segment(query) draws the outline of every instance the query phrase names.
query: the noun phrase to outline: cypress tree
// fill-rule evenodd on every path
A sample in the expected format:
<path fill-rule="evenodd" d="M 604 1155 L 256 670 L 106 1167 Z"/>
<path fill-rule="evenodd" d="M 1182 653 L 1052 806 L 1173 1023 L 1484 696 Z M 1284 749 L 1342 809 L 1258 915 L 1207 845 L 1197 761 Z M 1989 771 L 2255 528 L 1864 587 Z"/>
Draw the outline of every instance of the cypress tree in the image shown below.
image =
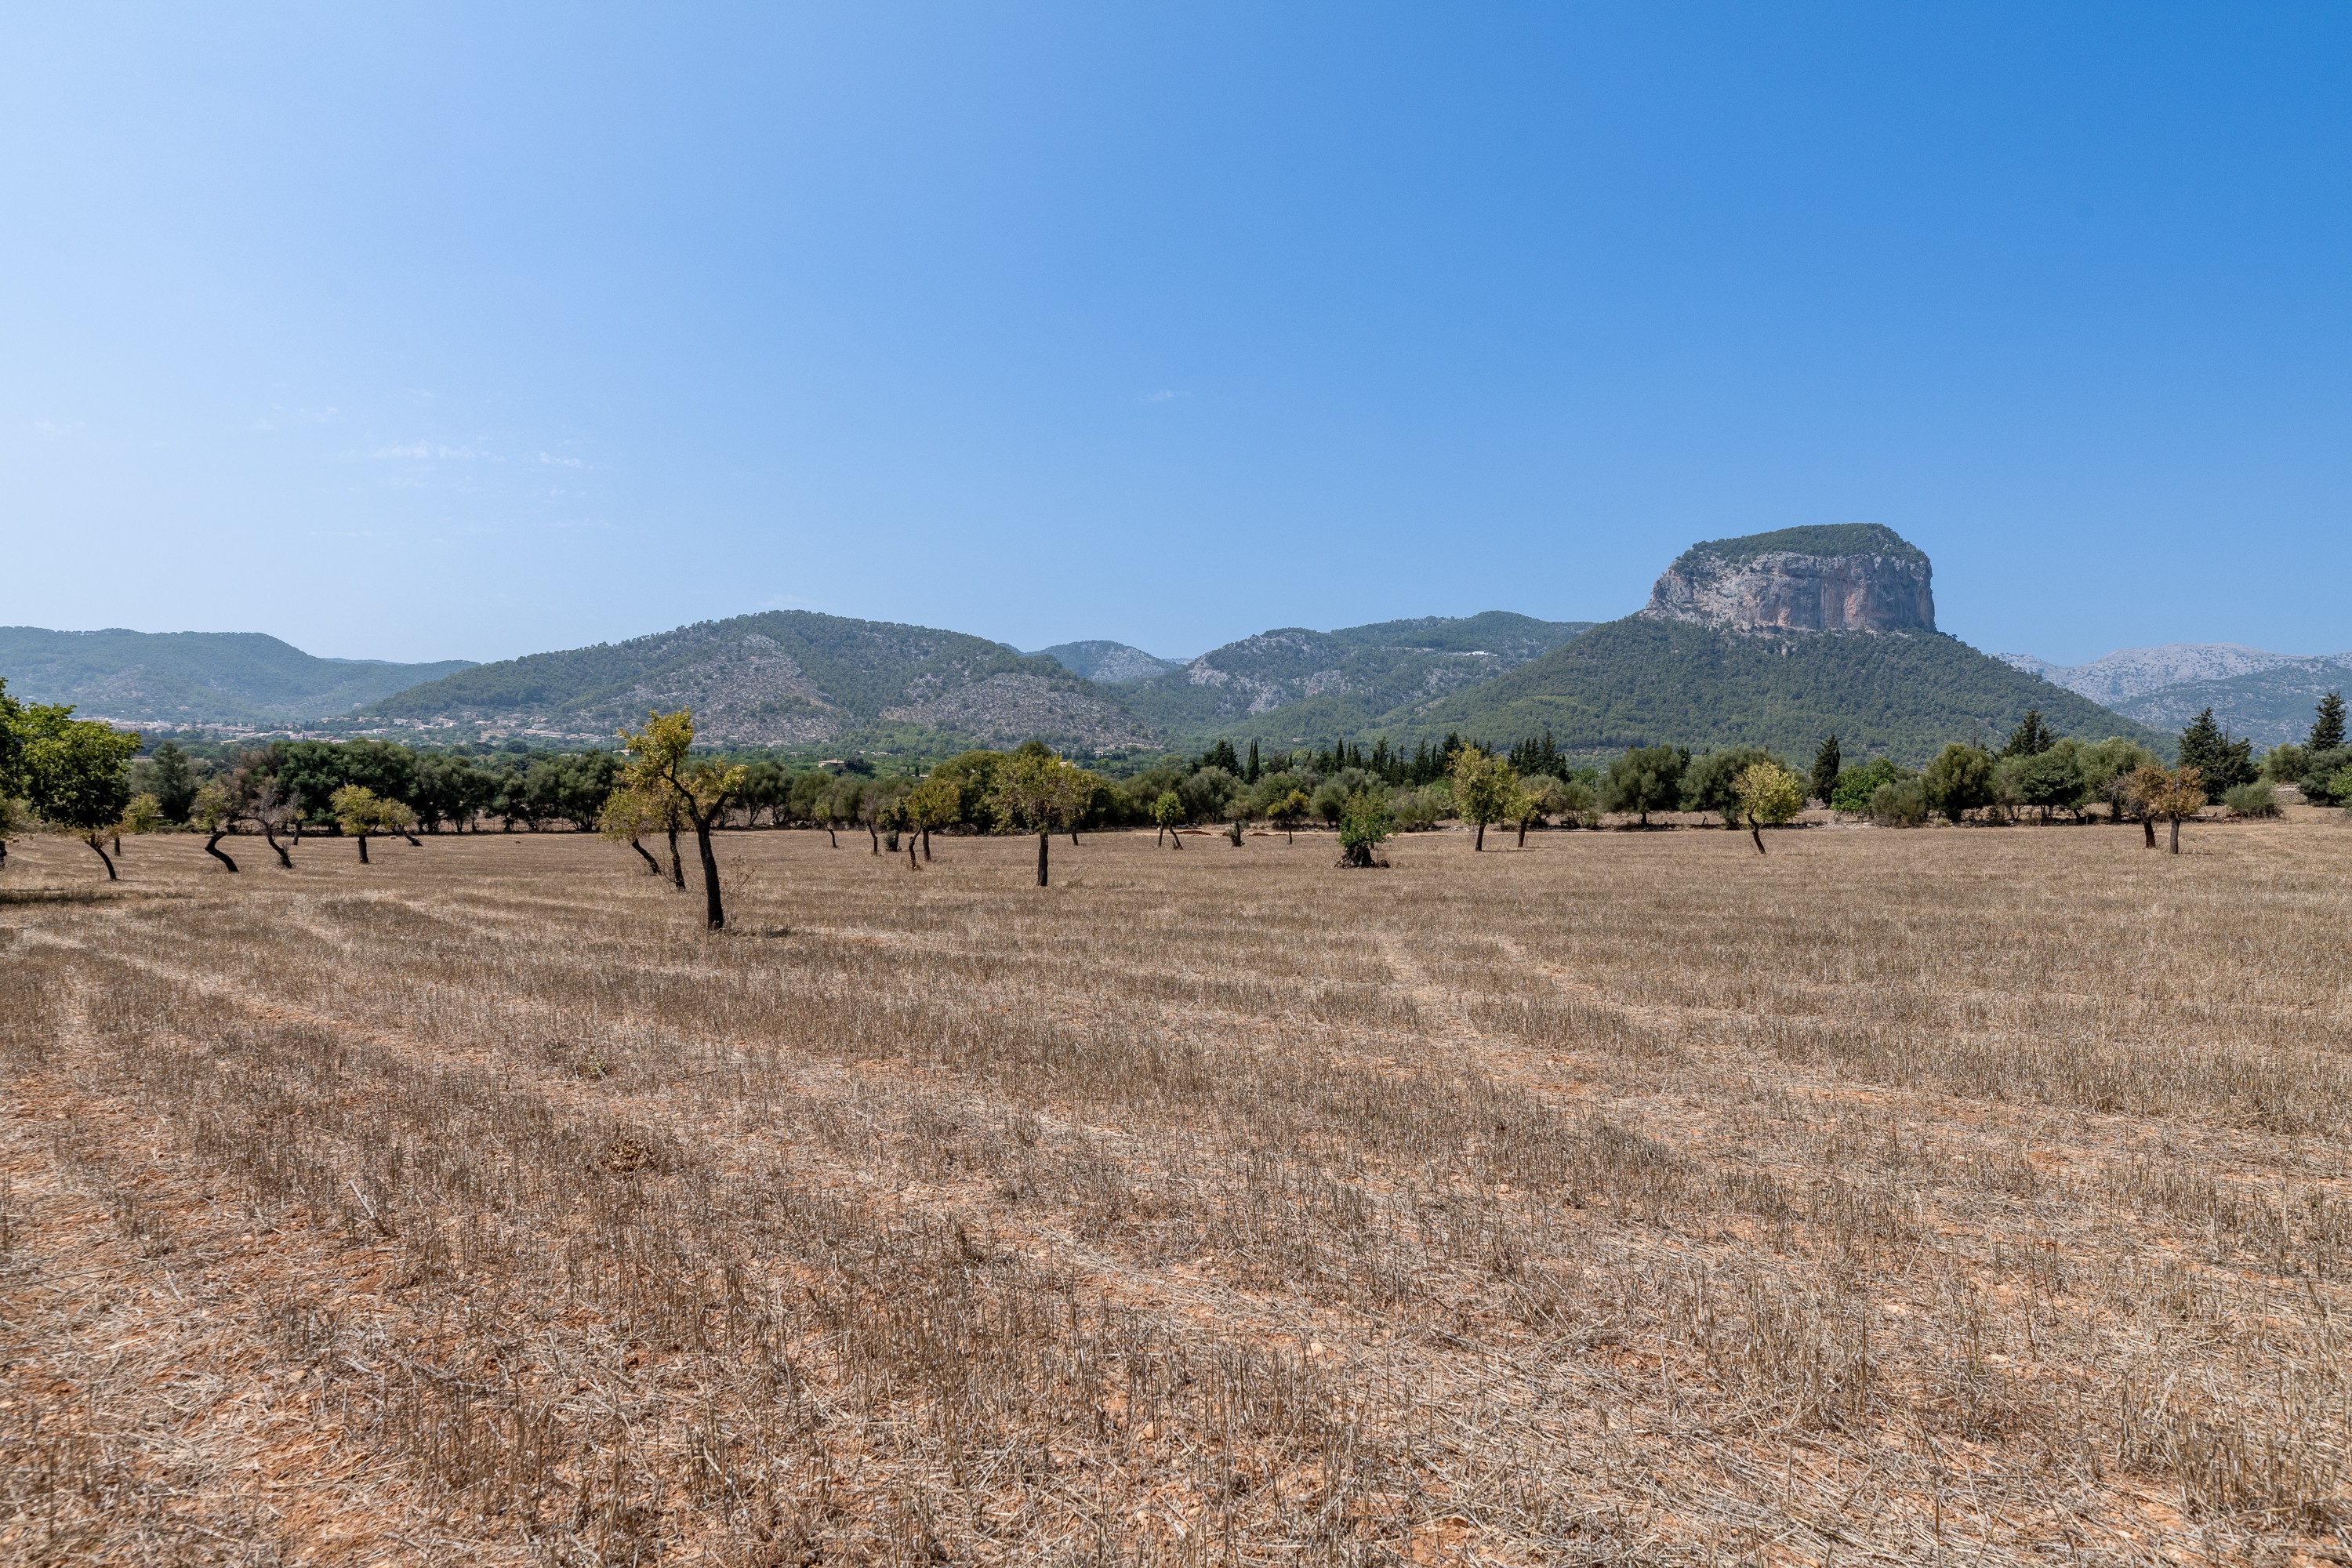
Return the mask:
<path fill-rule="evenodd" d="M 1250 743 L 1244 774 L 1245 782 L 1255 785 L 1261 777 L 1261 763 L 1259 742 L 1254 738 Z"/>
<path fill-rule="evenodd" d="M 2345 721 L 2346 705 L 2341 690 L 2331 690 L 2321 699 L 2316 708 L 2315 721 L 2309 733 L 2307 747 L 2313 752 L 2337 750 L 2345 744 Z"/>
<path fill-rule="evenodd" d="M 1833 731 L 1822 742 L 1814 760 L 1809 783 L 1811 795 L 1827 804 L 1831 800 L 1842 771 L 1842 758 L 1839 738 Z"/>
<path fill-rule="evenodd" d="M 2030 709 L 2024 718 L 2011 733 L 2000 754 L 2004 757 L 2036 756 L 2049 750 L 2057 738 L 2043 721 L 2037 709 Z"/>

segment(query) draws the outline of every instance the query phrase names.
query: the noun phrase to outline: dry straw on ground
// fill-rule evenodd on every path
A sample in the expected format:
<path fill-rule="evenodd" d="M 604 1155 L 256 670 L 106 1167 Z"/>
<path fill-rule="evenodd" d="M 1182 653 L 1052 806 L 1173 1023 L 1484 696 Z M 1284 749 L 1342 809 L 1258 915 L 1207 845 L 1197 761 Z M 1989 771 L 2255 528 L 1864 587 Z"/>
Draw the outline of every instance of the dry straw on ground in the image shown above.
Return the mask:
<path fill-rule="evenodd" d="M 724 936 L 625 850 L 586 837 L 482 837 L 383 847 L 370 868 L 331 841 L 227 877 L 188 838 L 126 840 L 123 883 L 103 888 L 79 846 L 20 844 L 0 888 L 0 1556 L 35 1563 L 1931 1562 L 2351 1562 L 2352 1257 L 2352 828 L 2308 810 L 2280 825 L 2195 826 L 2181 858 L 2143 852 L 2137 827 L 1781 833 L 1765 858 L 1733 833 L 1553 833 L 1475 858 L 1460 834 L 1398 841 L 1390 870 L 1341 872 L 1320 836 L 1155 851 L 1148 833 L 1055 846 L 1054 887 L 1033 888 L 1028 841 L 940 840 L 928 869 L 808 833 L 730 834 L 723 861 L 749 871 Z"/>

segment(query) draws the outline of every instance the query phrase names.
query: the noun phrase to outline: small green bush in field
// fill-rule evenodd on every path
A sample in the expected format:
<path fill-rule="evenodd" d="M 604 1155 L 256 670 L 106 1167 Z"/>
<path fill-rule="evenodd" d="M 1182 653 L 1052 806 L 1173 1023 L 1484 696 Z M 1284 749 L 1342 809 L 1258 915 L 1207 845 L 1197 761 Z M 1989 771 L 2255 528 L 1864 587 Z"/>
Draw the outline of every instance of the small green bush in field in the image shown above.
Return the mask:
<path fill-rule="evenodd" d="M 1884 826 L 1914 826 L 1923 824 L 1928 816 L 1929 808 L 1925 786 L 1918 778 L 1909 778 L 1881 784 L 1873 792 L 1868 804 L 1869 815 Z"/>
<path fill-rule="evenodd" d="M 2258 782 L 2237 785 L 2224 792 L 2222 799 L 2234 816 L 2244 818 L 2277 817 L 2281 813 L 2275 798 L 2274 785 Z"/>

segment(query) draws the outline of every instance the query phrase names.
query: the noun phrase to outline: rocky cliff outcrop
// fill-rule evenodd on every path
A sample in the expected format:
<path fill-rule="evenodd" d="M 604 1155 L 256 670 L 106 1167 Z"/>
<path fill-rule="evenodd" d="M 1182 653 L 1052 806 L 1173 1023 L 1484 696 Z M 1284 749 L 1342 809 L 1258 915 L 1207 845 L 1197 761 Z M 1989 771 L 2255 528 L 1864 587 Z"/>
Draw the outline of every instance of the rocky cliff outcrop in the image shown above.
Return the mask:
<path fill-rule="evenodd" d="M 1933 632 L 1935 627 L 1929 563 L 1925 553 L 1883 526 L 1856 524 L 1791 529 L 1694 545 L 1658 579 L 1643 615 L 1735 629 L 1796 631 Z"/>

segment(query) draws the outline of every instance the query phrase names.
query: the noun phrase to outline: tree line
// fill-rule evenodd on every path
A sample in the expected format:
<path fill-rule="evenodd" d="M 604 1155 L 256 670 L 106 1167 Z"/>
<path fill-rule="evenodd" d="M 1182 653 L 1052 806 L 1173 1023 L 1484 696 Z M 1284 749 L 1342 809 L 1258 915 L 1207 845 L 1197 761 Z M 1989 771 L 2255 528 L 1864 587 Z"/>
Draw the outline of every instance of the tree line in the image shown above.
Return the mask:
<path fill-rule="evenodd" d="M 2176 853 L 2180 822 L 2217 799 L 2240 816 L 2274 816 L 2276 786 L 2292 783 L 2315 804 L 2352 805 L 2352 763 L 2340 691 L 2322 699 L 2305 742 L 2275 746 L 2259 759 L 2207 710 L 2183 731 L 2173 766 L 2130 740 L 2061 737 L 2032 710 L 1999 748 L 1952 741 L 1916 772 L 1881 756 L 1846 768 L 1836 735 L 1826 736 L 1804 773 L 1761 748 L 1636 746 L 1600 764 L 1573 763 L 1546 733 L 1499 747 L 1451 734 L 1408 755 L 1381 740 L 1271 751 L 1254 740 L 1244 757 L 1228 740 L 1117 779 L 1073 763 L 1034 740 L 1010 751 L 970 750 L 922 772 L 879 777 L 866 763 L 795 769 L 695 751 L 691 713 L 654 714 L 619 747 L 478 761 L 460 752 L 416 749 L 383 740 L 275 742 L 216 757 L 193 756 L 168 740 L 142 756 L 140 736 L 73 717 L 70 706 L 19 703 L 0 681 L 0 867 L 10 834 L 36 822 L 87 842 L 113 879 L 121 836 L 175 826 L 205 833 L 205 851 L 231 873 L 238 868 L 224 839 L 256 833 L 284 867 L 307 830 L 353 838 L 363 862 L 371 837 L 500 829 L 596 831 L 633 847 L 649 871 L 686 889 L 681 837 L 692 837 L 713 929 L 725 921 L 711 834 L 761 824 L 866 832 L 873 854 L 905 852 L 914 869 L 931 858 L 934 833 L 1035 834 L 1039 885 L 1048 883 L 1052 835 L 1141 823 L 1181 849 L 1186 831 L 1223 823 L 1236 846 L 1253 821 L 1292 834 L 1309 821 L 1338 830 L 1344 865 L 1370 866 L 1393 833 L 1458 820 L 1482 851 L 1488 827 L 1591 826 L 1613 814 L 1647 827 L 1654 813 L 1711 813 L 1765 849 L 1761 828 L 1791 821 L 1810 802 L 1896 826 L 1948 821 L 2139 820 L 2152 847 L 2157 822 L 2168 819 Z"/>

